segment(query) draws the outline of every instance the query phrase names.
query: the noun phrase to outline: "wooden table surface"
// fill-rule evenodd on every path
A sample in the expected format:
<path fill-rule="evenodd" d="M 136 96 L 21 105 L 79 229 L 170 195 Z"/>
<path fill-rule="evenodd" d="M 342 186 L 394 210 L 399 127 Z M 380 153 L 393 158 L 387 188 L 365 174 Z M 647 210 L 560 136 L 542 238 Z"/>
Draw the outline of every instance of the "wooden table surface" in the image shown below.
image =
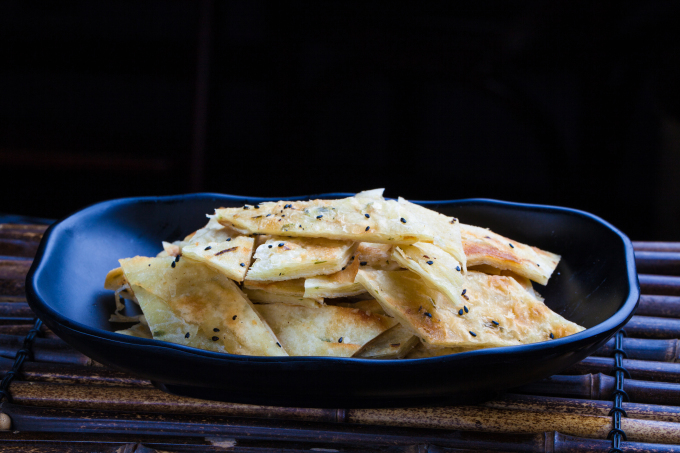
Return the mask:
<path fill-rule="evenodd" d="M 8 388 L 13 399 L 0 404 L 0 452 L 260 452 L 267 451 L 306 452 L 316 451 L 455 452 L 489 451 L 500 452 L 608 452 L 613 444 L 606 438 L 612 427 L 613 393 L 615 389 L 613 340 L 589 357 L 556 376 L 509 391 L 503 398 L 473 406 L 395 409 L 314 409 L 256 406 L 199 400 L 170 395 L 153 387 L 150 382 L 100 365 L 68 346 L 43 326 L 32 347 L 32 354 Z M 635 242 L 636 256 L 642 293 L 638 311 L 625 328 L 627 335 L 622 344 L 628 358 L 622 361 L 630 376 L 624 380 L 624 389 L 631 400 L 622 404 L 627 415 L 620 423 L 627 436 L 621 450 L 640 452 L 680 452 L 680 251 L 680 243 Z M 16 355 L 34 322 L 34 315 L 25 300 L 24 281 L 45 226 L 0 224 L 0 377 L 11 370 Z"/>

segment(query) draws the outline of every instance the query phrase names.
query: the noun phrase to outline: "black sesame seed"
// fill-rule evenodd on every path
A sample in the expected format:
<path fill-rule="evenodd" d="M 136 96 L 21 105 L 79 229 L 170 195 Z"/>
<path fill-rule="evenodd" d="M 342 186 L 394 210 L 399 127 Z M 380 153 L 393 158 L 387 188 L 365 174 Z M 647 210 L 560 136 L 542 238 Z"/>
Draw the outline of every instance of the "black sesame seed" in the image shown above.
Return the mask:
<path fill-rule="evenodd" d="M 286 216 L 284 215 L 281 216 L 282 218 Z"/>
<path fill-rule="evenodd" d="M 267 214 L 266 217 L 268 217 L 272 215 L 271 213 L 269 214 Z"/>
<path fill-rule="evenodd" d="M 214 328 L 213 330 L 214 332 L 218 332 L 221 330 L 218 328 Z"/>
<path fill-rule="evenodd" d="M 277 344 L 277 346 L 281 348 L 282 347 L 279 342 L 275 343 Z"/>
<path fill-rule="evenodd" d="M 462 316 L 464 312 L 463 313 L 463 309 L 460 309 L 458 312 L 458 314 Z"/>
<path fill-rule="evenodd" d="M 171 267 L 174 268 L 175 268 L 176 264 L 176 263 L 174 260 L 171 264 Z"/>
<path fill-rule="evenodd" d="M 405 224 L 406 222 L 406 220 L 402 217 L 400 220 L 401 222 Z"/>
<path fill-rule="evenodd" d="M 211 249 L 212 247 L 211 246 L 207 246 L 204 250 L 206 251 Z"/>
<path fill-rule="evenodd" d="M 370 215 L 366 213 L 365 216 L 366 218 L 370 218 Z"/>
<path fill-rule="evenodd" d="M 188 338 L 186 339 L 190 338 L 190 332 L 188 332 L 185 334 L 185 338 Z"/>
<path fill-rule="evenodd" d="M 260 208 L 259 204 L 257 204 L 253 207 L 256 209 L 259 209 Z"/>
<path fill-rule="evenodd" d="M 218 341 L 219 339 L 219 337 L 215 336 L 213 336 L 212 339 L 212 341 Z"/>
<path fill-rule="evenodd" d="M 365 230 L 365 231 L 369 231 L 370 227 L 371 226 L 367 226 Z"/>
<path fill-rule="evenodd" d="M 240 263 L 241 268 L 242 267 L 245 267 L 245 263 Z"/>
<path fill-rule="evenodd" d="M 464 288 L 461 294 L 461 295 L 465 295 L 467 290 L 465 289 Z"/>
<path fill-rule="evenodd" d="M 497 321 L 494 320 L 490 321 L 496 326 L 500 325 L 499 324 Z"/>
<path fill-rule="evenodd" d="M 362 261 L 361 260 L 360 265 L 363 266 L 367 265 L 367 262 L 366 261 Z"/>
<path fill-rule="evenodd" d="M 554 335 L 551 331 L 550 336 L 551 337 L 549 338 L 554 339 Z"/>
<path fill-rule="evenodd" d="M 468 332 L 474 337 L 478 336 L 475 334 L 477 333 L 475 333 L 471 331 Z"/>
<path fill-rule="evenodd" d="M 232 318 L 232 320 L 236 320 L 237 316 L 238 315 L 234 315 Z"/>
<path fill-rule="evenodd" d="M 244 206 L 243 208 L 244 210 L 248 210 L 250 208 L 248 206 Z"/>
<path fill-rule="evenodd" d="M 509 242 L 509 246 L 512 248 L 514 248 L 514 245 L 510 243 Z"/>
<path fill-rule="evenodd" d="M 344 271 L 346 268 L 347 267 L 344 267 L 340 270 Z"/>
<path fill-rule="evenodd" d="M 227 241 L 228 242 L 232 240 L 232 238 L 227 238 L 226 242 Z"/>
<path fill-rule="evenodd" d="M 434 261 L 430 260 L 426 262 L 428 265 L 432 265 L 434 263 L 432 262 Z"/>
<path fill-rule="evenodd" d="M 279 242 L 278 247 L 283 247 L 284 245 L 284 243 L 280 243 Z"/>
<path fill-rule="evenodd" d="M 338 343 L 342 343 L 343 341 L 343 337 L 340 337 L 338 341 Z"/>
<path fill-rule="evenodd" d="M 315 218 L 320 219 L 324 216 L 323 215 L 319 215 Z"/>
<path fill-rule="evenodd" d="M 460 273 L 461 269 L 460 266 L 456 266 L 456 271 L 459 271 Z"/>
<path fill-rule="evenodd" d="M 182 255 L 177 255 L 175 258 L 175 262 L 178 262 L 180 260 L 180 256 Z"/>
<path fill-rule="evenodd" d="M 465 294 L 463 294 L 462 297 L 463 297 L 467 300 L 469 300 L 469 297 Z"/>
<path fill-rule="evenodd" d="M 468 306 L 464 306 L 463 308 L 466 314 L 467 313 L 469 312 L 469 311 L 467 307 Z"/>
<path fill-rule="evenodd" d="M 432 316 L 429 312 L 425 312 L 424 315 L 430 318 L 432 318 Z"/>
<path fill-rule="evenodd" d="M 535 264 L 539 267 L 540 267 L 540 264 L 538 263 Z"/>

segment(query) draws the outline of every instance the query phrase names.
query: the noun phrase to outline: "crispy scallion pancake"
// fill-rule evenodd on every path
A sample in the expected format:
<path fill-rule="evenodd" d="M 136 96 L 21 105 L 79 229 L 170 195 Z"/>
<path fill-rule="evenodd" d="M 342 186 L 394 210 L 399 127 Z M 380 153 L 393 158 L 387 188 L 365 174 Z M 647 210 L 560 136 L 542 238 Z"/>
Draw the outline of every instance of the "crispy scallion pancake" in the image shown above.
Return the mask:
<path fill-rule="evenodd" d="M 291 305 L 299 305 L 314 308 L 321 306 L 323 303 L 323 298 L 308 298 L 296 296 L 290 296 L 272 293 L 257 289 L 252 289 L 244 288 L 243 291 L 253 303 L 279 303 Z"/>
<path fill-rule="evenodd" d="M 359 244 L 356 253 L 356 259 L 361 263 L 365 263 L 366 266 L 376 269 L 385 270 L 398 270 L 401 266 L 393 260 L 392 253 L 395 246 L 388 244 L 371 243 L 363 242 Z"/>
<path fill-rule="evenodd" d="M 347 299 L 330 299 L 325 302 L 330 305 L 362 310 L 371 313 L 378 314 L 383 316 L 387 316 L 385 311 L 378 301 L 372 298 L 369 299 L 356 301 L 347 301 Z"/>
<path fill-rule="evenodd" d="M 239 281 L 243 281 L 251 261 L 251 257 L 253 250 L 254 239 L 246 236 L 239 236 L 234 238 L 229 238 L 225 241 L 221 242 L 206 242 L 195 246 L 193 240 L 190 245 L 184 246 L 182 250 L 182 256 L 204 263 L 223 273 L 232 280 Z"/>
<path fill-rule="evenodd" d="M 222 208 L 216 210 L 216 217 L 219 222 L 252 233 L 275 234 L 293 237 L 320 237 L 332 239 L 391 244 L 411 244 L 419 241 L 435 243 L 458 259 L 465 267 L 465 257 L 463 253 L 458 221 L 402 199 L 398 202 L 370 196 L 362 196 L 335 200 L 285 201 L 260 203 L 259 205 L 240 208 Z"/>
<path fill-rule="evenodd" d="M 371 359 L 400 359 L 407 355 L 420 342 L 417 336 L 415 336 L 411 330 L 402 326 L 401 324 L 397 324 L 379 335 L 367 343 L 353 355 L 353 357 Z"/>
<path fill-rule="evenodd" d="M 421 342 L 419 342 L 415 347 L 408 352 L 405 358 L 409 359 L 424 358 L 428 358 L 465 352 L 485 348 L 484 346 L 456 347 L 440 348 L 436 348 Z"/>
<path fill-rule="evenodd" d="M 198 325 L 189 323 L 176 314 L 163 299 L 147 291 L 143 288 L 133 284 L 131 287 L 136 296 L 143 311 L 149 329 L 153 338 L 159 340 L 190 346 L 193 337 L 195 337 L 198 330 Z"/>
<path fill-rule="evenodd" d="M 410 213 L 411 219 L 416 218 L 422 223 L 424 230 L 434 240 L 425 240 L 420 242 L 429 242 L 433 243 L 450 254 L 458 261 L 459 261 L 464 273 L 466 270 L 466 256 L 463 250 L 461 238 L 460 224 L 458 219 L 446 216 L 442 214 L 424 207 L 410 202 L 400 197 L 397 202 Z"/>
<path fill-rule="evenodd" d="M 427 284 L 441 292 L 448 297 L 447 303 L 450 309 L 454 309 L 458 301 L 463 288 L 463 284 L 465 280 L 460 263 L 451 255 L 433 244 L 419 242 L 412 245 L 394 247 L 393 259 L 406 268 L 414 272 L 424 279 Z"/>
<path fill-rule="evenodd" d="M 553 312 L 543 303 L 531 295 L 514 278 L 470 272 L 465 276 L 464 293 L 459 298 L 459 312 L 451 311 L 442 300 L 446 298 L 443 294 L 427 285 L 421 277 L 409 271 L 368 271 L 359 270 L 357 278 L 381 304 L 387 313 L 393 316 L 427 343 L 439 347 L 468 346 L 482 346 L 489 347 L 514 345 L 544 341 L 577 333 L 584 329 Z"/>
<path fill-rule="evenodd" d="M 120 297 L 127 299 L 133 300 L 135 296 L 130 289 L 124 288 L 128 283 L 124 275 L 122 268 L 118 267 L 108 272 L 105 281 L 104 288 L 110 290 L 114 291 L 118 291 Z"/>
<path fill-rule="evenodd" d="M 362 285 L 354 282 L 359 266 L 359 262 L 356 258 L 350 260 L 350 263 L 342 270 L 333 274 L 306 278 L 305 283 L 305 297 L 312 298 L 334 298 L 355 296 L 366 292 Z"/>
<path fill-rule="evenodd" d="M 296 279 L 280 281 L 253 281 L 246 278 L 243 284 L 244 288 L 261 290 L 270 293 L 280 295 L 298 297 L 304 297 L 305 291 L 305 279 Z"/>
<path fill-rule="evenodd" d="M 134 325 L 127 329 L 120 330 L 114 332 L 116 333 L 142 338 L 151 339 L 153 338 L 152 334 L 148 325 L 140 322 L 140 323 Z"/>
<path fill-rule="evenodd" d="M 255 261 L 248 272 L 247 279 L 251 281 L 278 281 L 295 279 L 320 275 L 326 275 L 338 272 L 345 267 L 356 249 L 357 244 L 351 241 L 342 241 L 320 238 L 300 238 L 274 237 L 258 247 L 254 255 Z"/>
<path fill-rule="evenodd" d="M 236 237 L 242 235 L 242 234 L 235 230 L 219 223 L 214 216 L 209 216 L 209 222 L 202 228 L 187 236 L 183 241 L 187 244 L 195 246 L 212 242 L 220 243 Z"/>
<path fill-rule="evenodd" d="M 185 257 L 176 262 L 171 257 L 161 258 L 136 257 L 120 260 L 126 278 L 131 285 L 139 286 L 148 292 L 165 301 L 175 314 L 187 323 L 199 326 L 203 332 L 221 342 L 229 353 L 260 356 L 279 356 L 287 354 L 277 343 L 277 338 L 254 309 L 252 304 L 233 281 L 220 272 L 204 264 Z"/>
<path fill-rule="evenodd" d="M 511 240 L 484 228 L 468 225 L 461 225 L 461 231 L 464 250 L 469 266 L 489 265 L 502 270 L 509 270 L 536 282 L 542 285 L 546 285 L 561 257 L 555 254 Z"/>
<path fill-rule="evenodd" d="M 265 305 L 257 304 L 256 307 L 268 323 L 290 355 L 301 356 L 323 356 L 350 357 L 366 343 L 396 323 L 390 318 L 355 309 L 327 305 L 317 308 L 312 308 L 279 304 L 269 304 Z"/>

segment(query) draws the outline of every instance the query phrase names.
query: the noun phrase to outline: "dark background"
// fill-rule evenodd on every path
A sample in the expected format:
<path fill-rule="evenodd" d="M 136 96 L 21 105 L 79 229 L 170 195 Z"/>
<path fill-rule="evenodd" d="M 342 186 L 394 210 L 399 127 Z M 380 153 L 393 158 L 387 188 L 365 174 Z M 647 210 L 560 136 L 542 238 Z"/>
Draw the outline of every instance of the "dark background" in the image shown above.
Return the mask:
<path fill-rule="evenodd" d="M 0 1 L 0 212 L 52 218 L 62 217 L 93 202 L 119 197 L 209 191 L 244 195 L 285 196 L 387 187 L 386 195 L 418 200 L 481 197 L 576 207 L 600 215 L 637 240 L 680 240 L 680 45 L 680 2 L 527 1 L 480 2 L 474 1 L 418 3 L 290 1 L 19 1 Z"/>

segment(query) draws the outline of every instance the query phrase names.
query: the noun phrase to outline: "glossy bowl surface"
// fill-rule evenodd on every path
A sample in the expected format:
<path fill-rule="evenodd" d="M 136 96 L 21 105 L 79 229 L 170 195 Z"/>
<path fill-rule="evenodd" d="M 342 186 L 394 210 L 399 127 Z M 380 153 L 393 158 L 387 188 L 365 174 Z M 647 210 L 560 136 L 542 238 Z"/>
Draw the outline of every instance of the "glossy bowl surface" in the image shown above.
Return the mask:
<path fill-rule="evenodd" d="M 168 392 L 197 397 L 244 403 L 306 407 L 386 407 L 467 403 L 493 397 L 507 389 L 555 374 L 586 357 L 605 342 L 633 316 L 640 295 L 632 246 L 627 236 L 595 215 L 567 208 L 513 203 L 483 199 L 417 202 L 467 223 L 489 228 L 507 237 L 562 255 L 562 260 L 546 287 L 536 285 L 551 309 L 588 329 L 569 337 L 528 345 L 480 350 L 427 359 L 385 361 L 320 357 L 252 357 L 216 353 L 164 342 L 114 334 L 121 326 L 108 323 L 114 308 L 113 293 L 102 288 L 106 272 L 118 266 L 118 259 L 138 255 L 155 256 L 163 241 L 177 240 L 206 224 L 205 215 L 218 207 L 240 206 L 273 199 L 211 194 L 193 194 L 180 196 L 131 198 L 102 202 L 86 208 L 52 225 L 46 233 L 27 277 L 27 296 L 30 306 L 53 331 L 73 347 L 101 363 L 150 379 Z M 283 198 L 290 200 L 345 197 L 351 194 L 328 194 Z"/>

